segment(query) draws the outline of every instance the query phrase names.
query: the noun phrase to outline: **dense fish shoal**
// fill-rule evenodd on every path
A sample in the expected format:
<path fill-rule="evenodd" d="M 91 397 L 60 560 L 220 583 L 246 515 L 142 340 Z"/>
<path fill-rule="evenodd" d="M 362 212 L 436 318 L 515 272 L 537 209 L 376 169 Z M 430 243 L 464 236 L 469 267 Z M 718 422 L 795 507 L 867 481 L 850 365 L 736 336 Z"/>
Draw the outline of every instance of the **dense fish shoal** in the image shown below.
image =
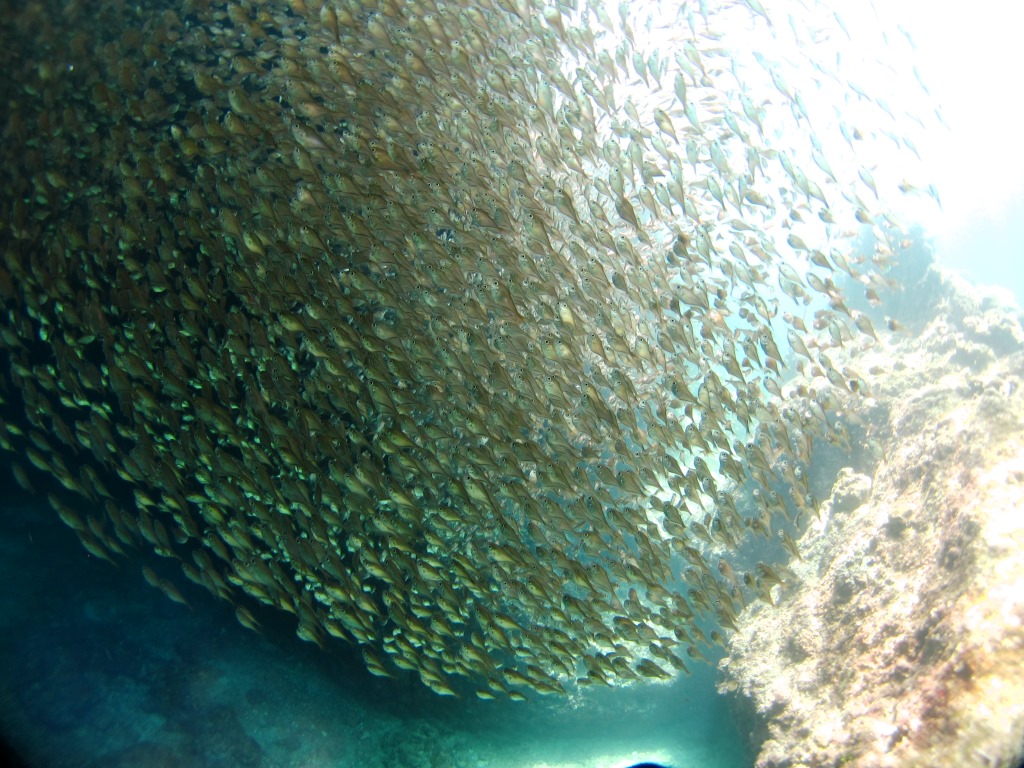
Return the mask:
<path fill-rule="evenodd" d="M 29 2 L 13 11 L 5 45 L 2 265 L 3 446 L 16 453 L 15 479 L 30 488 L 45 474 L 64 486 L 49 501 L 94 557 L 138 561 L 148 582 L 181 603 L 185 578 L 235 605 L 239 622 L 258 632 L 260 605 L 295 614 L 298 637 L 325 647 L 337 638 L 358 645 L 375 675 L 414 673 L 439 694 L 489 697 L 560 693 L 573 685 L 671 678 L 704 658 L 751 599 L 770 602 L 783 565 L 743 561 L 744 542 L 759 536 L 788 550 L 817 505 L 806 472 L 815 440 L 846 444 L 838 394 L 863 390 L 861 374 L 838 361 L 876 335 L 869 316 L 846 306 L 851 289 L 874 303 L 895 285 L 883 273 L 908 236 L 882 202 L 891 193 L 928 194 L 909 182 L 885 190 L 879 170 L 856 161 L 874 141 L 916 152 L 903 111 L 850 83 L 827 53 L 846 29 L 829 9 L 795 4 L 788 19 L 771 17 L 758 2 L 681 5 L 672 19 L 631 4 L 293 2 L 187 2 L 180 5 Z M 179 562 L 183 580 L 158 575 L 137 550 Z M 746 43 L 775 39 L 776 58 Z M 811 384 L 786 385 L 797 368 Z"/>

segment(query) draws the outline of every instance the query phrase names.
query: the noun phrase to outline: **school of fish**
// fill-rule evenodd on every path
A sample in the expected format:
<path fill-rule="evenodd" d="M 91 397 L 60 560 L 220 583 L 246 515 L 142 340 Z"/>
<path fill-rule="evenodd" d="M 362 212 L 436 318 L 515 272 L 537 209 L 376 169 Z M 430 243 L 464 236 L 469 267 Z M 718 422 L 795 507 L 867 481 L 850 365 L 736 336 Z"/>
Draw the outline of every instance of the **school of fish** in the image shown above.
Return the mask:
<path fill-rule="evenodd" d="M 685 2 L 663 26 L 635 3 L 523 0 L 194 0 L 140 3 L 39 0 L 5 10 L 0 243 L 2 446 L 12 452 L 14 477 L 27 489 L 55 477 L 50 502 L 92 555 L 121 564 L 150 549 L 175 567 L 143 566 L 144 579 L 180 603 L 191 593 L 176 572 L 234 605 L 238 621 L 257 632 L 267 607 L 294 613 L 298 637 L 324 647 L 337 638 L 359 646 L 370 673 L 417 676 L 438 694 L 514 698 L 673 676 L 702 660 L 752 598 L 769 601 L 785 570 L 765 562 L 742 570 L 732 554 L 751 535 L 777 541 L 796 555 L 791 533 L 816 509 L 806 474 L 814 440 L 847 441 L 835 394 L 860 388 L 859 374 L 831 360 L 876 335 L 868 317 L 845 306 L 848 285 L 872 297 L 888 286 L 883 270 L 902 234 L 881 207 L 872 168 L 841 165 L 827 155 L 839 135 L 852 151 L 874 130 L 913 153 L 894 108 L 821 67 L 818 77 L 878 118 L 876 124 L 815 121 L 815 96 L 789 79 L 825 32 L 842 35 L 842 20 L 812 3 L 776 19 L 756 0 Z M 791 61 L 729 47 L 737 29 L 806 37 Z M 875 249 L 856 252 L 850 235 L 868 230 Z M 815 383 L 782 391 L 797 366 Z"/>

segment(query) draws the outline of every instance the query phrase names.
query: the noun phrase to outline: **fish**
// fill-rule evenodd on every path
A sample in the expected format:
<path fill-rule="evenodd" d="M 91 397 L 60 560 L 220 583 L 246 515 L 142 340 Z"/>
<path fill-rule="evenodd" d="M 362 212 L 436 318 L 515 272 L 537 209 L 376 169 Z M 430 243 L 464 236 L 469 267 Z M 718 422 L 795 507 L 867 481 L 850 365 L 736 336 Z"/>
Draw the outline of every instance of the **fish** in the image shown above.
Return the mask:
<path fill-rule="evenodd" d="M 258 632 L 263 609 L 292 614 L 298 638 L 325 649 L 352 643 L 372 675 L 416 679 L 438 695 L 523 700 L 529 695 L 565 695 L 587 684 L 628 685 L 685 674 L 735 627 L 737 606 L 756 597 L 769 602 L 785 571 L 769 562 L 740 578 L 739 551 L 748 536 L 764 536 L 799 558 L 790 523 L 806 505 L 804 483 L 814 440 L 849 441 L 832 413 L 840 401 L 785 384 L 784 371 L 798 365 L 845 393 L 863 388 L 822 354 L 885 334 L 847 305 L 843 274 L 874 293 L 890 286 L 882 275 L 905 234 L 888 230 L 887 185 L 867 167 L 851 167 L 818 140 L 814 94 L 797 89 L 794 69 L 807 64 L 864 103 L 863 124 L 841 127 L 852 147 L 884 135 L 911 152 L 918 136 L 901 136 L 883 92 L 867 93 L 810 46 L 779 58 L 731 51 L 725 16 L 740 13 L 767 40 L 783 34 L 761 2 L 706 2 L 683 23 L 663 24 L 636 4 L 561 6 L 530 0 L 465 5 L 413 0 L 405 13 L 392 3 L 290 2 L 287 12 L 241 0 L 213 0 L 155 14 L 142 29 L 107 10 L 73 25 L 36 25 L 33 6 L 17 11 L 26 39 L 3 35 L 12 65 L 1 194 L 10 214 L 0 275 L 5 413 L 0 446 L 16 456 L 15 479 L 27 490 L 52 476 L 51 506 L 94 556 L 141 565 L 146 580 L 173 601 L 189 604 L 152 556 L 178 561 L 189 580 L 230 603 L 241 626 Z M 844 237 L 862 224 L 876 235 L 876 251 L 863 259 L 842 256 Z M 637 42 L 656 23 L 670 29 L 671 41 L 651 51 Z M 74 77 L 55 77 L 39 52 L 61 50 Z M 928 196 L 933 188 L 909 175 L 894 191 Z M 788 482 L 796 496 L 770 490 Z"/>

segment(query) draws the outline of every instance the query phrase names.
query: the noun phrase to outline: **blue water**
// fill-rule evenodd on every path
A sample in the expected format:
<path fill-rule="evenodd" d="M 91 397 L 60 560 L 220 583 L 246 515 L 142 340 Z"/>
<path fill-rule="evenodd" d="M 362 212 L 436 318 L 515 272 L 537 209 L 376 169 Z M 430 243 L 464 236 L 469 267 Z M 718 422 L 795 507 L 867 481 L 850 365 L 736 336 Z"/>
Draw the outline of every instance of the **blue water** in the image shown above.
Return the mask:
<path fill-rule="evenodd" d="M 35 767 L 168 768 L 174 766 L 241 768 L 371 768 L 378 766 L 497 768 L 624 766 L 650 758 L 678 768 L 739 768 L 752 765 L 754 754 L 728 700 L 714 692 L 715 669 L 697 667 L 692 678 L 629 690 L 588 690 L 580 697 L 508 702 L 440 698 L 411 675 L 388 681 L 368 675 L 357 652 L 336 640 L 322 651 L 296 637 L 291 616 L 268 611 L 257 615 L 265 630 L 260 636 L 238 625 L 231 607 L 183 579 L 175 562 L 140 553 L 116 567 L 90 556 L 44 501 L 14 491 L 7 466 L 0 466 L 0 733 Z M 143 581 L 143 563 L 178 584 L 192 608 L 173 603 Z"/>
<path fill-rule="evenodd" d="M 999 286 L 1010 292 L 1018 304 L 1024 304 L 1024 240 L 1021 236 L 1021 223 L 1024 219 L 1024 187 L 1006 198 L 966 226 L 948 233 L 937 242 L 936 258 L 939 265 L 960 272 L 974 284 Z"/>

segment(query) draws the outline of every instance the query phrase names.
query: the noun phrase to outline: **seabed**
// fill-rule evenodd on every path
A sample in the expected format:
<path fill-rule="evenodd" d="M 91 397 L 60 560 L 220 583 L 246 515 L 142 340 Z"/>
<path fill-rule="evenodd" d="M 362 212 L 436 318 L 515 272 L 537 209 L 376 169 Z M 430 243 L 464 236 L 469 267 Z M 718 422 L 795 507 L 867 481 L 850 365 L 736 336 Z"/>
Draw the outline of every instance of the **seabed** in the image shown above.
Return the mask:
<path fill-rule="evenodd" d="M 646 760 L 676 767 L 745 768 L 754 760 L 725 700 L 714 692 L 716 673 L 710 666 L 673 683 L 614 690 L 588 689 L 576 697 L 534 698 L 526 702 L 442 698 L 427 690 L 412 673 L 400 679 L 380 679 L 368 674 L 358 653 L 337 642 L 324 651 L 295 639 L 292 617 L 270 611 L 257 615 L 265 630 L 259 636 L 240 626 L 228 604 L 221 604 L 188 582 L 182 588 L 190 607 L 172 603 L 145 582 L 136 564 L 114 567 L 85 553 L 73 534 L 42 501 L 22 496 L 0 508 L 0 688 L 0 731 L 33 768 L 167 768 L 174 766 L 241 768 L 420 768 L 622 768 Z M 172 576 L 173 563 L 157 561 L 152 567 Z"/>

